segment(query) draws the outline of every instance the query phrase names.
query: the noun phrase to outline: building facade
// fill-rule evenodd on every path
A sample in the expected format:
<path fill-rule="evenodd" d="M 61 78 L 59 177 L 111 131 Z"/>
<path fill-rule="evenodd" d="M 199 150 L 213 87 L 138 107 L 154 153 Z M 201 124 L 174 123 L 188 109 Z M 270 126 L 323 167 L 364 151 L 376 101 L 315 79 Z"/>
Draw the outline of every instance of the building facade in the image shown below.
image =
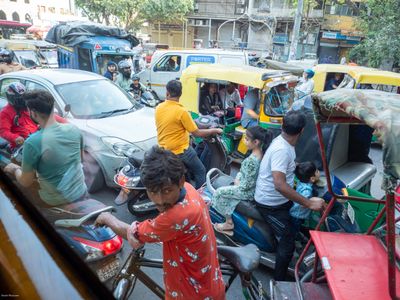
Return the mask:
<path fill-rule="evenodd" d="M 296 10 L 292 0 L 195 0 L 195 11 L 189 17 L 189 27 L 193 28 L 194 39 L 199 39 L 203 41 L 203 47 L 216 47 L 236 49 L 248 49 L 262 55 L 270 55 L 279 60 L 284 60 L 288 58 L 293 29 Z M 358 14 L 358 10 L 347 5 L 331 5 L 329 0 L 318 0 L 316 6 L 312 8 L 308 6 L 306 0 L 302 18 L 299 43 L 297 49 L 297 58 L 321 56 L 326 60 L 338 61 L 342 55 L 346 56 L 349 49 L 360 41 L 362 35 L 354 30 L 354 20 Z M 356 6 L 360 6 L 359 1 L 355 0 Z"/>
<path fill-rule="evenodd" d="M 50 0 L 0 0 L 0 20 L 16 21 L 24 23 L 38 24 L 47 23 L 51 23 L 57 21 L 62 21 L 76 19 L 76 12 L 74 0 L 56 0 L 58 1 Z"/>

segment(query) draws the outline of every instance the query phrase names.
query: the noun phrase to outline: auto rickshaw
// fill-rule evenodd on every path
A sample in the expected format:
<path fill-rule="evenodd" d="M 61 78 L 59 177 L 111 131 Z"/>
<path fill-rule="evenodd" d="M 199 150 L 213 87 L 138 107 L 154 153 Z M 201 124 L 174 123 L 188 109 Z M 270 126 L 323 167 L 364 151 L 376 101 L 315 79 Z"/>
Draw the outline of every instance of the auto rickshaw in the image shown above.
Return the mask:
<path fill-rule="evenodd" d="M 400 120 L 398 116 L 400 109 L 400 95 L 385 92 L 369 90 L 336 90 L 318 94 L 313 97 L 313 105 L 316 129 L 322 156 L 323 168 L 326 176 L 328 189 L 332 197 L 317 226 L 310 233 L 311 237 L 296 264 L 295 275 L 296 282 L 279 282 L 271 281 L 271 299 L 399 299 L 400 291 L 400 272 L 398 266 L 400 255 L 395 243 L 400 241 L 400 237 L 395 235 L 395 224 L 400 218 L 395 219 L 395 210 L 400 211 L 400 205 L 395 203 L 395 198 L 400 188 Z M 383 146 L 383 179 L 382 186 L 387 196 L 383 199 L 372 199 L 359 195 L 355 196 L 347 193 L 341 195 L 333 190 L 333 185 L 331 179 L 331 167 L 327 160 L 329 146 L 325 144 L 323 136 L 323 126 L 328 123 L 336 125 L 367 125 L 375 130 Z M 369 227 L 365 234 L 352 234 L 340 232 L 326 232 L 320 231 L 327 217 L 334 207 L 337 201 L 374 205 L 379 205 L 383 207 Z M 299 268 L 312 245 L 316 250 L 313 268 L 300 279 Z M 384 218 L 384 223 L 379 225 Z"/>
<path fill-rule="evenodd" d="M 388 92 L 400 93 L 400 74 L 394 72 L 384 71 L 372 68 L 357 66 L 334 64 L 321 64 L 314 67 L 315 75 L 313 78 L 315 84 L 314 91 L 318 93 L 326 90 L 327 86 L 327 82 L 337 74 L 341 74 L 342 79 L 338 88 L 361 89 L 371 89 L 380 90 Z"/>
<path fill-rule="evenodd" d="M 260 126 L 280 130 L 283 115 L 293 102 L 293 90 L 297 83 L 297 77 L 288 72 L 277 70 L 272 70 L 264 69 L 248 66 L 234 66 L 215 64 L 196 64 L 190 66 L 184 70 L 180 79 L 183 87 L 183 93 L 180 99 L 180 103 L 190 111 L 194 119 L 200 115 L 199 111 L 201 94 L 208 84 L 213 83 L 217 84 L 220 90 L 230 82 L 238 85 L 242 85 L 252 89 L 259 89 L 261 92 L 259 122 Z M 223 141 L 227 148 L 229 154 L 242 158 L 246 155 L 247 149 L 243 142 L 243 134 L 246 130 L 240 124 L 240 115 L 236 115 L 235 118 L 231 118 L 223 117 L 224 129 Z"/>
<path fill-rule="evenodd" d="M 0 47 L 13 51 L 15 55 L 15 60 L 22 65 L 27 68 L 41 68 L 42 64 L 40 59 L 38 55 L 36 47 L 31 42 L 27 42 L 22 40 L 0 40 Z"/>

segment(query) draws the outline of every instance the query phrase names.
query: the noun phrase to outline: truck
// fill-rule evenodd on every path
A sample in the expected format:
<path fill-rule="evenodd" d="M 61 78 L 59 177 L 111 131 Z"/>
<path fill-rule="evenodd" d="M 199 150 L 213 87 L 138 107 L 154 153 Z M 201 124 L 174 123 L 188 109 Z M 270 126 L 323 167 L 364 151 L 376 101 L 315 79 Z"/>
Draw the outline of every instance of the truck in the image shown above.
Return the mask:
<path fill-rule="evenodd" d="M 137 62 L 138 52 L 131 49 L 139 45 L 139 39 L 119 28 L 107 26 L 90 22 L 78 22 L 64 22 L 52 27 L 46 37 L 46 41 L 57 45 L 57 53 L 58 63 L 60 68 L 78 69 L 96 73 L 102 75 L 106 72 L 107 64 L 110 60 L 117 64 L 122 60 L 129 60 L 132 64 L 132 70 L 137 70 Z"/>
<path fill-rule="evenodd" d="M 139 73 L 142 83 L 147 83 L 152 89 L 159 99 L 165 99 L 165 87 L 168 81 L 180 78 L 183 70 L 184 70 L 189 66 L 195 64 L 215 64 L 215 63 L 234 66 L 240 66 L 249 64 L 248 56 L 246 52 L 240 51 L 230 51 L 219 49 L 204 49 L 198 50 L 193 49 L 189 50 L 158 50 L 153 54 L 150 65 L 144 70 Z"/>

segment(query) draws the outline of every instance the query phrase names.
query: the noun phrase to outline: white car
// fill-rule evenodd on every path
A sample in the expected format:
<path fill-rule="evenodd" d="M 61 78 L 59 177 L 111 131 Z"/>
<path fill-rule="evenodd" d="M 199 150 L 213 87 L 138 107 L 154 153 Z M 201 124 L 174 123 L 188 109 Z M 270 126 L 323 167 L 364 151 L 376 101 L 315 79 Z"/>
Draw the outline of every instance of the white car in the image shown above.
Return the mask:
<path fill-rule="evenodd" d="M 0 76 L 0 107 L 6 105 L 5 90 L 11 82 L 19 81 L 26 86 L 27 91 L 37 89 L 44 89 L 50 92 L 56 100 L 55 107 L 56 113 L 65 118 L 68 122 L 77 126 L 82 131 L 85 147 L 83 165 L 89 192 L 95 192 L 102 188 L 105 184 L 110 187 L 116 187 L 113 179 L 117 169 L 126 156 L 136 151 L 148 149 L 157 143 L 154 113 L 154 108 L 146 107 L 140 104 L 111 81 L 97 74 L 80 70 L 64 69 L 38 69 L 8 73 Z"/>

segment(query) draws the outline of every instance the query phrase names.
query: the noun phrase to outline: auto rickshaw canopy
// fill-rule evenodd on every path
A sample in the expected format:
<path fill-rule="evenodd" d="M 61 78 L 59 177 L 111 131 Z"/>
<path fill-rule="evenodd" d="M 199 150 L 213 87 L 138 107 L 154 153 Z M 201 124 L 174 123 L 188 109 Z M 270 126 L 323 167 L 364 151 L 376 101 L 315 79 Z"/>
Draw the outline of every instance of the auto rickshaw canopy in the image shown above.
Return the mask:
<path fill-rule="evenodd" d="M 222 80 L 256 88 L 263 89 L 268 79 L 281 77 L 291 75 L 289 72 L 279 70 L 265 69 L 245 65 L 241 66 L 234 66 L 218 64 L 196 64 L 189 67 L 182 72 L 182 77 L 187 77 L 206 78 L 212 80 Z"/>
<path fill-rule="evenodd" d="M 400 95 L 396 94 L 373 90 L 343 89 L 339 89 L 313 95 L 313 107 L 316 120 L 323 122 L 360 123 L 364 123 L 373 128 L 374 128 L 379 140 L 383 145 L 383 163 L 384 165 L 383 188 L 387 190 L 395 187 L 395 182 L 400 179 Z"/>
<path fill-rule="evenodd" d="M 354 79 L 356 84 L 376 84 L 383 85 L 400 86 L 400 74 L 393 72 L 378 70 L 378 69 L 359 66 L 344 65 L 336 64 L 321 64 L 314 67 L 315 74 L 314 79 L 315 85 L 314 92 L 322 92 L 324 89 L 326 81 L 326 77 L 328 73 L 342 73 L 347 74 Z"/>
<path fill-rule="evenodd" d="M 219 83 L 224 85 L 230 82 L 262 90 L 271 88 L 278 85 L 291 83 L 295 85 L 297 82 L 297 77 L 288 72 L 280 70 L 275 70 L 263 69 L 246 65 L 238 66 L 234 66 L 219 64 L 193 64 L 184 70 L 180 79 L 183 86 L 183 92 L 179 102 L 186 107 L 190 111 L 194 113 L 198 113 L 199 99 L 199 82 L 209 83 L 210 82 Z"/>

